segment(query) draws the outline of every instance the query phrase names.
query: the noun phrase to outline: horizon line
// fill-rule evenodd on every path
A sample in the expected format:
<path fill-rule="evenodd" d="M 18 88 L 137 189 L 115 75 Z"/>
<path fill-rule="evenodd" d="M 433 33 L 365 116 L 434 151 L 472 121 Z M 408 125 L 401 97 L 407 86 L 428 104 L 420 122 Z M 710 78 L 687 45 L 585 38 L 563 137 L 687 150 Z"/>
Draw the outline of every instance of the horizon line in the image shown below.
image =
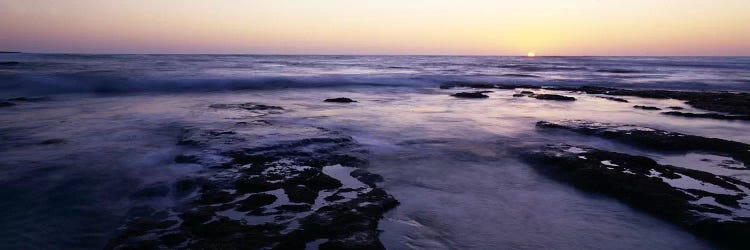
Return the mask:
<path fill-rule="evenodd" d="M 326 54 L 302 53 L 298 54 L 270 53 L 107 53 L 85 52 L 37 52 L 15 51 L 4 51 L 0 50 L 0 54 L 36 54 L 75 55 L 234 55 L 257 56 L 419 56 L 438 57 L 442 56 L 451 57 L 522 57 L 526 58 L 555 57 L 750 57 L 750 55 L 538 55 L 531 57 L 522 54 L 516 55 L 485 55 L 463 54 Z"/>

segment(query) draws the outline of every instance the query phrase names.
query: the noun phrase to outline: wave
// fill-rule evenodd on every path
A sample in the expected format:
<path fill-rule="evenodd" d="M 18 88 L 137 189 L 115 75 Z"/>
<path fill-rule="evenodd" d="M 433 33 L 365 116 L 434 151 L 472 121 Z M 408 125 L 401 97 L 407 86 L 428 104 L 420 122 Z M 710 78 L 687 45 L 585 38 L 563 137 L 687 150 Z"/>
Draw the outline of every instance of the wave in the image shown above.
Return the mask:
<path fill-rule="evenodd" d="M 98 93 L 107 94 L 149 92 L 159 93 L 224 91 L 262 89 L 338 87 L 345 86 L 394 87 L 436 87 L 442 84 L 453 82 L 471 82 L 501 84 L 520 84 L 542 86 L 601 86 L 635 88 L 696 90 L 735 90 L 748 91 L 750 86 L 745 82 L 726 83 L 719 85 L 696 82 L 679 82 L 659 81 L 632 83 L 615 78 L 583 80 L 552 80 L 532 75 L 509 74 L 499 75 L 463 75 L 459 76 L 443 75 L 370 75 L 274 76 L 243 78 L 216 78 L 184 79 L 172 78 L 166 79 L 132 78 L 80 73 L 60 76 L 26 76 L 0 75 L 0 91 L 6 97 L 22 95 L 44 95 L 70 93 Z"/>

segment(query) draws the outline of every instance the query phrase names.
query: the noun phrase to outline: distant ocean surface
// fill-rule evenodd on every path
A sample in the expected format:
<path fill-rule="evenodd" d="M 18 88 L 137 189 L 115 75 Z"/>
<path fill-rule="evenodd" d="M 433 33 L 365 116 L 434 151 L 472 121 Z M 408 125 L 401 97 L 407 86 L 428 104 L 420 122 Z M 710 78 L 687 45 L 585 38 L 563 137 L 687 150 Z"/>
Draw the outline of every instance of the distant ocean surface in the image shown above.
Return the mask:
<path fill-rule="evenodd" d="M 540 57 L 442 56 L 285 56 L 263 55 L 118 55 L 20 54 L 0 54 L 0 90 L 6 94 L 39 94 L 95 92 L 150 92 L 201 91 L 291 87 L 312 87 L 346 85 L 401 86 L 432 86 L 448 82 L 462 81 L 546 85 L 594 85 L 620 87 L 707 90 L 750 90 L 750 57 Z"/>
<path fill-rule="evenodd" d="M 678 226 L 604 193 L 588 192 L 548 176 L 528 162 L 528 154 L 549 144 L 575 145 L 568 154 L 590 148 L 646 157 L 660 164 L 711 172 L 710 176 L 729 176 L 745 181 L 750 180 L 750 168 L 720 152 L 679 152 L 652 150 L 601 137 L 537 127 L 540 121 L 583 120 L 593 124 L 638 125 L 639 131 L 663 130 L 750 144 L 750 121 L 666 115 L 665 111 L 715 114 L 680 99 L 659 99 L 634 96 L 615 96 L 547 88 L 483 89 L 484 98 L 472 99 L 454 97 L 468 88 L 442 89 L 441 84 L 459 82 L 561 86 L 595 86 L 711 91 L 750 91 L 750 57 L 535 57 L 389 56 L 162 55 L 85 55 L 0 53 L 0 249 L 99 249 L 116 246 L 124 239 L 146 242 L 176 233 L 199 236 L 173 248 L 188 248 L 208 236 L 226 237 L 235 235 L 208 227 L 222 223 L 254 227 L 270 223 L 283 232 L 297 232 L 302 218 L 329 210 L 348 216 L 350 209 L 321 209 L 365 194 L 351 167 L 360 167 L 384 180 L 376 185 L 400 203 L 393 209 L 372 215 L 381 220 L 366 229 L 388 249 L 716 249 L 717 245 Z M 276 200 L 258 208 L 268 215 L 235 210 L 235 203 L 251 199 L 237 188 L 258 177 L 291 180 L 302 168 L 341 181 L 341 189 L 312 190 L 313 201 L 293 201 L 295 186 L 286 186 L 265 192 Z M 727 197 L 735 191 L 687 178 L 670 187 L 708 190 Z M 725 211 L 750 219 L 750 195 L 734 207 L 713 205 L 709 211 Z M 182 224 L 149 231 L 137 225 L 152 220 Z M 612 169 L 622 159 L 602 158 L 601 165 L 621 176 L 633 173 Z M 212 220 L 193 224 L 191 210 L 205 211 Z M 332 238 L 316 236 L 303 243 L 310 250 Z M 343 97 L 354 99 L 349 104 L 323 101 Z M 746 96 L 743 94 L 690 93 L 696 95 Z M 570 100 L 537 98 L 562 95 Z M 353 203 L 370 209 L 370 202 Z M 350 233 L 348 227 L 329 227 Z M 276 159 L 265 166 L 260 159 Z"/>

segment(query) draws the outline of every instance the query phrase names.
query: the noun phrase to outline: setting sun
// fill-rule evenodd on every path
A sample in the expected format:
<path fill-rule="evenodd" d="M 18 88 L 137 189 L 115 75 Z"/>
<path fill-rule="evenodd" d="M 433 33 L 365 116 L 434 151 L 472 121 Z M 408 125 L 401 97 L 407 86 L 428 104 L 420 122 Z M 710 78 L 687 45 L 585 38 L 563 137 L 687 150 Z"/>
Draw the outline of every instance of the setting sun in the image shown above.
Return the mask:
<path fill-rule="evenodd" d="M 533 52 L 528 52 L 527 57 L 534 57 L 537 55 Z"/>

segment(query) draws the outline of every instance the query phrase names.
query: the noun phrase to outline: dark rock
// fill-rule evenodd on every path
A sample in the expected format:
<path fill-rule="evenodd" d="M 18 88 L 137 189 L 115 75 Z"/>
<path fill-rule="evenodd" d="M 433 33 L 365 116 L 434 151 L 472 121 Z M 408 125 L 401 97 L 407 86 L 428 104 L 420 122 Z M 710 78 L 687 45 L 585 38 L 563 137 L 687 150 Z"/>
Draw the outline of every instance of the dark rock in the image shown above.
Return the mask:
<path fill-rule="evenodd" d="M 460 92 L 458 93 L 452 94 L 451 96 L 459 98 L 486 98 L 490 97 L 480 92 Z"/>
<path fill-rule="evenodd" d="M 318 192 L 304 186 L 287 186 L 289 187 L 284 187 L 284 191 L 287 196 L 291 202 L 301 203 L 305 203 L 314 204 L 318 196 Z"/>
<path fill-rule="evenodd" d="M 12 61 L 9 61 L 5 62 L 0 62 L 0 66 L 13 66 L 21 64 L 19 63 L 21 62 Z"/>
<path fill-rule="evenodd" d="M 677 116 L 691 118 L 705 118 L 723 120 L 743 120 L 750 121 L 750 115 L 727 115 L 716 113 L 693 113 L 687 112 L 671 111 L 663 112 L 662 114 L 674 116 Z"/>
<path fill-rule="evenodd" d="M 730 156 L 735 159 L 743 162 L 746 166 L 750 166 L 750 145 L 744 143 L 714 138 L 710 138 L 665 131 L 656 129 L 631 125 L 621 125 L 580 120 L 564 120 L 566 121 L 551 122 L 541 121 L 537 123 L 537 128 L 549 128 L 564 129 L 584 134 L 601 137 L 635 145 L 646 148 L 669 152 L 684 152 L 695 151 L 712 152 L 717 154 Z"/>
<path fill-rule="evenodd" d="M 573 97 L 559 95 L 553 94 L 539 94 L 533 96 L 534 98 L 542 100 L 548 100 L 567 101 L 574 101 L 577 99 Z"/>
<path fill-rule="evenodd" d="M 621 98 L 605 96 L 597 96 L 597 97 L 605 99 L 612 101 L 626 103 L 630 102 L 629 101 L 625 99 Z"/>
<path fill-rule="evenodd" d="M 658 90 L 653 90 L 645 89 L 641 90 L 631 89 L 623 89 L 589 86 L 573 88 L 555 88 L 553 89 L 576 91 L 582 91 L 591 94 L 602 94 L 620 96 L 634 96 L 646 98 L 663 99 L 673 99 L 684 100 L 687 104 L 697 108 L 713 111 L 739 115 L 750 115 L 750 93 L 742 92 L 738 93 L 728 92 L 709 92 Z"/>
<path fill-rule="evenodd" d="M 195 201 L 198 204 L 211 204 L 226 203 L 234 200 L 235 196 L 228 192 L 224 191 L 210 191 L 202 194 L 199 199 Z"/>
<path fill-rule="evenodd" d="M 186 240 L 188 240 L 186 236 L 180 233 L 175 233 L 171 234 L 167 234 L 159 237 L 160 240 L 168 247 L 175 247 Z"/>
<path fill-rule="evenodd" d="M 663 99 L 674 99 L 686 101 L 687 104 L 697 108 L 718 112 L 722 112 L 737 115 L 743 115 L 750 116 L 750 93 L 744 92 L 725 92 L 685 91 L 663 90 L 641 89 L 622 89 L 606 87 L 590 86 L 583 86 L 581 87 L 545 87 L 545 89 L 565 91 L 577 91 L 589 94 L 599 94 L 615 96 L 633 96 L 646 98 Z M 474 83 L 451 83 L 440 86 L 444 89 L 459 87 L 478 88 L 512 89 L 521 88 L 540 89 L 540 86 L 528 85 L 498 84 Z"/>
<path fill-rule="evenodd" d="M 524 95 L 534 95 L 535 93 L 531 91 L 521 91 L 520 93 Z"/>
<path fill-rule="evenodd" d="M 522 94 L 514 94 L 511 96 L 516 97 L 523 97 L 526 95 Z"/>
<path fill-rule="evenodd" d="M 193 155 L 179 155 L 174 158 L 174 162 L 177 163 L 184 164 L 188 164 L 199 163 L 199 159 L 200 160 L 197 156 Z"/>
<path fill-rule="evenodd" d="M 350 175 L 355 178 L 371 187 L 375 187 L 376 183 L 381 182 L 383 181 L 383 177 L 379 175 L 375 174 L 373 174 L 365 170 L 361 169 L 357 169 L 357 170 L 352 171 Z"/>
<path fill-rule="evenodd" d="M 627 204 L 681 226 L 699 235 L 731 248 L 746 246 L 750 241 L 746 236 L 750 231 L 750 221 L 725 220 L 713 215 L 718 214 L 731 215 L 734 211 L 713 205 L 696 203 L 700 198 L 707 197 L 732 205 L 747 195 L 739 186 L 746 186 L 747 184 L 728 177 L 716 176 L 710 173 L 659 164 L 650 158 L 600 150 L 581 146 L 575 147 L 563 144 L 555 144 L 526 154 L 525 159 L 533 164 L 541 173 L 584 190 L 601 193 L 614 197 Z M 733 196 L 712 193 L 701 190 L 685 190 L 671 185 L 664 180 L 690 178 L 696 181 L 714 184 L 738 194 Z"/>
<path fill-rule="evenodd" d="M 268 191 L 278 189 L 280 185 L 273 183 L 269 182 L 263 178 L 259 177 L 252 177 L 240 179 L 235 182 L 235 187 L 238 191 L 248 193 L 252 193 Z"/>
<path fill-rule="evenodd" d="M 638 105 L 634 105 L 636 106 L 632 106 L 637 109 L 650 110 L 661 110 L 661 108 L 650 106 Z"/>
<path fill-rule="evenodd" d="M 262 104 L 254 103 L 243 103 L 241 104 L 213 104 L 209 106 L 209 107 L 217 109 L 242 109 L 244 110 L 257 111 L 281 110 L 285 109 L 281 107 Z"/>
<path fill-rule="evenodd" d="M 361 196 L 346 202 L 327 206 L 321 208 L 315 213 L 303 219 L 301 223 L 303 230 L 311 233 L 313 238 L 326 238 L 330 240 L 320 245 L 320 249 L 384 249 L 383 245 L 378 241 L 377 221 L 381 218 L 384 212 L 398 205 L 397 201 L 387 194 L 381 189 L 376 188 L 371 191 Z"/>
<path fill-rule="evenodd" d="M 349 98 L 339 97 L 341 98 L 335 98 L 325 99 L 324 102 L 342 103 L 351 103 L 356 102 L 356 101 Z"/>
<path fill-rule="evenodd" d="M 527 74 L 504 74 L 501 76 L 510 77 L 527 78 L 538 78 L 539 76 Z"/>
<path fill-rule="evenodd" d="M 54 138 L 56 139 L 51 139 L 45 140 L 39 143 L 39 144 L 44 145 L 61 144 L 65 143 L 66 141 L 64 139 L 58 138 Z"/>
<path fill-rule="evenodd" d="M 338 188 L 342 186 L 342 183 L 338 180 L 322 173 L 319 173 L 305 180 L 304 183 L 310 189 L 319 191 L 322 190 L 326 190 Z"/>
<path fill-rule="evenodd" d="M 639 73 L 641 72 L 636 70 L 620 69 L 600 69 L 596 72 L 607 73 L 626 74 L 635 73 Z"/>
<path fill-rule="evenodd" d="M 267 205 L 273 204 L 277 199 L 277 197 L 273 195 L 262 193 L 258 193 L 260 194 L 255 194 L 251 195 L 247 198 L 238 202 L 239 204 L 238 211 L 249 211 L 257 209 Z"/>
<path fill-rule="evenodd" d="M 0 101 L 0 107 L 7 107 L 14 106 L 17 105 L 11 102 Z"/>
<path fill-rule="evenodd" d="M 235 148 L 215 153 L 222 158 L 229 158 L 221 162 L 222 169 L 212 169 L 216 174 L 206 178 L 187 178 L 177 182 L 178 193 L 187 193 L 200 188 L 200 194 L 197 199 L 173 210 L 183 222 L 177 226 L 160 229 L 152 227 L 140 230 L 139 236 L 132 234 L 119 234 L 104 247 L 122 249 L 145 247 L 160 249 L 182 248 L 189 249 L 304 249 L 306 243 L 318 239 L 331 239 L 322 245 L 321 249 L 347 247 L 361 249 L 383 248 L 378 238 L 377 224 L 383 214 L 398 203 L 388 194 L 374 186 L 370 189 L 362 188 L 357 189 L 343 188 L 340 181 L 321 172 L 325 167 L 338 164 L 364 167 L 368 162 L 357 156 L 364 151 L 352 150 L 356 145 L 352 137 L 316 137 L 290 141 L 267 146 L 251 148 Z M 311 231 L 305 228 L 309 216 L 321 219 L 330 219 L 348 230 Z M 193 133 L 187 138 L 197 138 L 200 147 L 213 140 L 222 141 L 226 138 L 207 137 L 205 132 Z M 274 195 L 262 192 L 279 190 L 283 189 L 291 204 L 274 205 L 278 198 Z M 313 211 L 315 201 L 322 190 L 327 190 L 325 207 Z M 258 225 L 250 225 L 253 216 L 273 216 L 273 221 Z M 220 213 L 230 210 L 242 212 L 245 219 L 234 219 Z M 379 176 L 358 171 L 360 180 L 379 180 Z M 153 218 L 158 222 L 171 219 L 166 215 L 160 218 Z M 124 233 L 132 224 L 126 223 Z M 291 227 L 298 222 L 299 229 Z M 341 209 L 331 209 L 326 207 L 335 207 Z M 146 215 L 154 212 L 146 211 Z"/>

